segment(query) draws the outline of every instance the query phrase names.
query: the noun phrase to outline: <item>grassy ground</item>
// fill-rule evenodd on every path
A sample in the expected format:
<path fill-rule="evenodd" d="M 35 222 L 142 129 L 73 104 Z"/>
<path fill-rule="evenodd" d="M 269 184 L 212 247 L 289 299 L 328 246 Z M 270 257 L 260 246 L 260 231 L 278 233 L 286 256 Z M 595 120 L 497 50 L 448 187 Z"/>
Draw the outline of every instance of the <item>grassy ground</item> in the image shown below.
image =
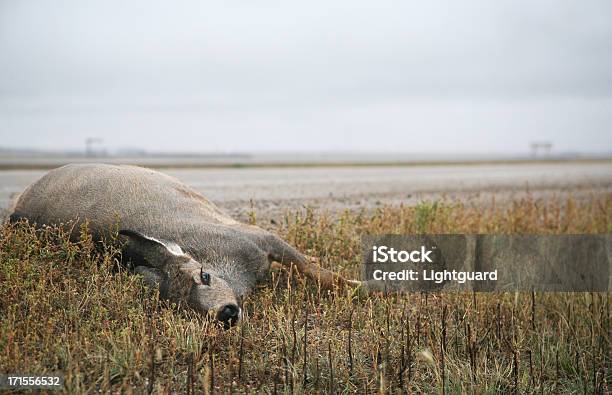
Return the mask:
<path fill-rule="evenodd" d="M 371 393 L 460 393 L 464 392 L 485 393 L 511 392 L 530 393 L 604 393 L 610 391 L 610 294 L 439 294 L 369 295 L 323 292 L 315 285 L 282 271 L 273 271 L 268 280 L 246 302 L 244 323 L 226 332 L 189 311 L 159 300 L 157 294 L 144 288 L 139 278 L 117 269 L 116 252 L 111 246 L 99 251 L 85 234 L 79 243 L 70 243 L 60 229 L 37 231 L 23 225 L 0 228 L 0 371 L 32 373 L 65 372 L 67 392 L 166 392 Z M 412 207 L 385 207 L 372 212 L 346 212 L 338 217 L 309 211 L 287 215 L 283 223 L 274 225 L 279 233 L 303 251 L 320 257 L 324 264 L 353 278 L 359 274 L 361 233 L 612 233 L 612 195 L 575 201 L 570 198 L 537 201 L 529 198 L 502 205 L 472 206 L 451 202 L 426 202 Z"/>

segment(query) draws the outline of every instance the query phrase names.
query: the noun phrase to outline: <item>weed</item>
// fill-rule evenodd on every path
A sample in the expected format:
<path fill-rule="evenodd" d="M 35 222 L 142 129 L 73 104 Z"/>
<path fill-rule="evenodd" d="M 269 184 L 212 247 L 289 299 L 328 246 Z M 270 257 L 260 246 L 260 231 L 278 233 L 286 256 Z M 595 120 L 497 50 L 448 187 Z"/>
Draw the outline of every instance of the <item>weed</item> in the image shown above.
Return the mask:
<path fill-rule="evenodd" d="M 145 288 L 139 277 L 130 274 L 118 264 L 116 249 L 111 245 L 99 249 L 85 231 L 78 242 L 70 242 L 65 231 L 55 228 L 36 230 L 23 224 L 0 227 L 0 371 L 43 374 L 61 370 L 66 377 L 64 392 L 85 392 L 296 393 L 306 392 L 387 393 L 486 393 L 509 392 L 530 393 L 603 392 L 609 391 L 610 341 L 610 294 L 541 293 L 361 295 L 323 291 L 299 277 L 278 269 L 271 272 L 268 281 L 246 300 L 244 321 L 228 331 L 188 310 L 160 300 L 158 293 Z M 344 212 L 337 216 L 311 211 L 288 213 L 276 231 L 305 253 L 321 258 L 322 264 L 352 278 L 360 274 L 360 235 L 368 233 L 611 233 L 612 197 L 605 195 L 584 200 L 523 198 L 503 205 L 473 206 L 459 202 L 425 202 L 416 206 L 386 206 L 371 212 Z"/>

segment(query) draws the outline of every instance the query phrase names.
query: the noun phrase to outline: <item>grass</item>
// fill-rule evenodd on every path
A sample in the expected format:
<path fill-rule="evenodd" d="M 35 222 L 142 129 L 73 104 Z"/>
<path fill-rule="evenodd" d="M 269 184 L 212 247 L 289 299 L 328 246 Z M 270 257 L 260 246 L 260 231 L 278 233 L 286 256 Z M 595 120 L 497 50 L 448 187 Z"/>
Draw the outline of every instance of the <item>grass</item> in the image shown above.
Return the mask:
<path fill-rule="evenodd" d="M 271 273 L 268 280 L 245 301 L 245 320 L 227 332 L 189 311 L 160 300 L 158 294 L 143 287 L 139 277 L 130 275 L 118 265 L 116 249 L 111 245 L 98 249 L 85 230 L 79 242 L 69 242 L 63 230 L 51 228 L 37 231 L 22 223 L 0 228 L 0 372 L 47 373 L 58 371 L 65 372 L 65 392 L 242 393 L 500 393 L 605 393 L 610 391 L 610 294 L 581 293 L 415 294 L 395 295 L 323 292 L 315 285 L 279 269 Z M 539 201 L 529 197 L 501 205 L 494 202 L 484 207 L 446 201 L 425 202 L 415 206 L 384 207 L 370 212 L 347 211 L 338 216 L 309 210 L 288 214 L 274 229 L 303 252 L 320 257 L 324 265 L 356 278 L 360 270 L 360 235 L 368 233 L 497 233 L 529 234 L 612 233 L 612 195 L 599 195 L 578 201 L 568 198 Z"/>

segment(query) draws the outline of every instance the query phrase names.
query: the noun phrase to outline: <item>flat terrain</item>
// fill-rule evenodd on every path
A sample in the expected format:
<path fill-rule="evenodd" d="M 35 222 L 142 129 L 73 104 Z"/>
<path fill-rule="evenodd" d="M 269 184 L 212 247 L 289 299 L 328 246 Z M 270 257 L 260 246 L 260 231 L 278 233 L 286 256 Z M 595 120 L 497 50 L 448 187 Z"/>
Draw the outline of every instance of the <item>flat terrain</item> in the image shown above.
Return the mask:
<path fill-rule="evenodd" d="M 264 282 L 243 303 L 243 323 L 226 331 L 187 308 L 176 307 L 143 288 L 140 278 L 116 267 L 116 250 L 110 246 L 103 250 L 85 235 L 76 243 L 70 242 L 62 230 L 50 228 L 37 232 L 23 224 L 0 226 L 0 364 L 8 372 L 29 372 L 46 376 L 58 371 L 65 374 L 64 393 L 215 393 L 320 394 L 325 393 L 436 394 L 445 393 L 506 394 L 609 394 L 610 382 L 610 293 L 415 293 L 395 294 L 337 289 L 328 292 L 286 270 L 273 269 Z M 473 234 L 611 234 L 612 194 L 583 196 L 580 200 L 566 197 L 515 198 L 503 203 L 480 206 L 468 200 L 385 207 L 370 212 L 346 211 L 335 221 L 325 214 L 287 215 L 286 220 L 265 224 L 289 243 L 320 260 L 321 264 L 353 279 L 361 272 L 361 236 L 368 234 L 460 233 Z"/>
<path fill-rule="evenodd" d="M 438 165 L 350 167 L 295 167 L 196 169 L 164 169 L 163 171 L 180 179 L 200 191 L 207 197 L 237 217 L 244 218 L 250 210 L 254 210 L 260 218 L 273 218 L 288 210 L 298 209 L 305 206 L 337 212 L 344 209 L 369 208 L 385 204 L 410 204 L 443 196 L 472 202 L 480 200 L 489 201 L 494 194 L 496 199 L 513 198 L 528 191 L 536 196 L 551 195 L 569 192 L 576 196 L 593 192 L 608 193 L 612 191 L 612 161 L 588 163 L 567 162 L 561 163 Z M 43 170 L 9 170 L 0 172 L 0 209 L 6 208 L 12 196 L 47 172 Z"/>
<path fill-rule="evenodd" d="M 73 244 L 61 230 L 50 228 L 37 232 L 23 224 L 0 226 L 0 365 L 8 372 L 65 373 L 65 393 L 292 393 L 442 393 L 442 387 L 449 393 L 609 393 L 610 384 L 610 293 L 408 293 L 399 295 L 337 289 L 327 294 L 314 283 L 289 274 L 287 270 L 273 269 L 264 283 L 243 301 L 243 323 L 227 332 L 186 308 L 175 307 L 144 288 L 139 278 L 116 268 L 116 250 L 111 246 L 101 252 L 87 236 Z M 194 187 L 237 217 L 270 229 L 296 248 L 320 260 L 321 264 L 349 278 L 360 278 L 363 234 L 464 234 L 611 234 L 612 205 L 612 162 L 582 163 L 559 163 L 433 166 L 313 167 L 194 169 L 164 169 Z M 42 175 L 44 171 L 0 171 L 1 205 L 5 208 L 11 196 Z M 318 209 L 303 215 L 290 215 L 306 206 Z"/>

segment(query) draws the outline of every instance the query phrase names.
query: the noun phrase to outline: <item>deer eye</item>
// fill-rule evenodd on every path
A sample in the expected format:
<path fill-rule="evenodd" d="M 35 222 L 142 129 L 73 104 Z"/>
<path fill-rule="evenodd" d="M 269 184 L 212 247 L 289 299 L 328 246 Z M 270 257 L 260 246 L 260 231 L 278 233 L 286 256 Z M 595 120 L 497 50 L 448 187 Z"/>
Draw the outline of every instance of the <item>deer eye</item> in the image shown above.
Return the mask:
<path fill-rule="evenodd" d="M 201 271 L 200 275 L 201 279 L 203 285 L 209 286 L 211 281 L 211 277 L 210 274 L 205 272 Z"/>

